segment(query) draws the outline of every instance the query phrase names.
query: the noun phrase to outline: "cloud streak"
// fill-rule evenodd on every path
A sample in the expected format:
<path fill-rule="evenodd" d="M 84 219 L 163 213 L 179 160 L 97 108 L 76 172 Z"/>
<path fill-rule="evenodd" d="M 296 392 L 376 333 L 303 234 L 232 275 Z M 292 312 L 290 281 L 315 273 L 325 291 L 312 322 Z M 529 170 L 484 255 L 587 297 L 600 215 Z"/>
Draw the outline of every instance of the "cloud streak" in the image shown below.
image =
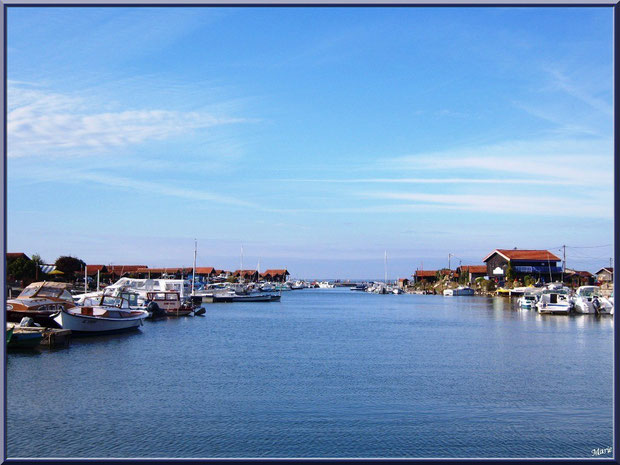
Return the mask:
<path fill-rule="evenodd" d="M 519 196 L 517 205 L 513 196 L 503 195 L 474 195 L 452 194 L 403 193 L 387 192 L 363 192 L 358 194 L 362 198 L 416 202 L 411 207 L 432 205 L 435 208 L 443 208 L 464 211 L 476 211 L 490 213 L 517 215 L 532 215 L 553 217 L 558 216 L 572 216 L 580 218 L 596 218 L 613 219 L 613 208 L 596 201 L 584 199 L 567 202 L 565 197 L 557 196 L 545 196 L 543 201 L 538 196 Z"/>
<path fill-rule="evenodd" d="M 20 87 L 11 83 L 8 88 L 8 101 L 9 105 L 7 121 L 8 157 L 19 157 L 54 154 L 63 155 L 87 155 L 94 152 L 100 153 L 108 149 L 136 145 L 152 140 L 162 140 L 181 135 L 218 126 L 245 122 L 249 120 L 196 111 L 186 112 L 159 109 L 147 109 L 116 111 L 102 111 L 97 104 L 82 97 L 55 93 L 48 93 L 38 89 Z"/>

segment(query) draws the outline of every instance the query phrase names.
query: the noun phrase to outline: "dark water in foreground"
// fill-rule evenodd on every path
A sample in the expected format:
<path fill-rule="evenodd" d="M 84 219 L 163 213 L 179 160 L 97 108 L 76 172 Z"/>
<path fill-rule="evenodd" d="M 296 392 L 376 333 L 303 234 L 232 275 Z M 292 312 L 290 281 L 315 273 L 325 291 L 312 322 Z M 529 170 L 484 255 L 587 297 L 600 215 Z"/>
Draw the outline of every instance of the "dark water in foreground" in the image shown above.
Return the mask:
<path fill-rule="evenodd" d="M 206 304 L 207 315 L 146 323 L 138 333 L 73 340 L 69 349 L 8 354 L 7 379 L 7 451 L 9 457 L 592 457 L 592 448 L 612 446 L 613 317 L 544 315 L 513 309 L 509 299 L 404 295 L 374 295 L 339 289 L 284 292 L 281 303 Z"/>

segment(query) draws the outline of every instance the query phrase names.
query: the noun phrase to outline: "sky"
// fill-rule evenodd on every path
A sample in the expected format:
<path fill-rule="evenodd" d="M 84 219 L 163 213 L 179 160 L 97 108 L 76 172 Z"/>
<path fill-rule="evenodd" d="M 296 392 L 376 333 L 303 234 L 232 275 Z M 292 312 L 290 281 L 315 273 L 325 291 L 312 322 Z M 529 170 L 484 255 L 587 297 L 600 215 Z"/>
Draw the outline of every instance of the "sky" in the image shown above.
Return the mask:
<path fill-rule="evenodd" d="M 386 252 L 388 279 L 408 277 L 417 270 L 480 264 L 494 248 L 547 249 L 559 255 L 566 244 L 566 267 L 597 271 L 613 257 L 613 115 L 612 8 L 315 8 L 149 8 L 7 7 L 7 251 L 41 255 L 50 264 L 62 255 L 75 255 L 89 264 L 141 264 L 153 267 L 191 266 L 197 240 L 197 265 L 228 269 L 287 268 L 295 278 L 383 279 Z"/>

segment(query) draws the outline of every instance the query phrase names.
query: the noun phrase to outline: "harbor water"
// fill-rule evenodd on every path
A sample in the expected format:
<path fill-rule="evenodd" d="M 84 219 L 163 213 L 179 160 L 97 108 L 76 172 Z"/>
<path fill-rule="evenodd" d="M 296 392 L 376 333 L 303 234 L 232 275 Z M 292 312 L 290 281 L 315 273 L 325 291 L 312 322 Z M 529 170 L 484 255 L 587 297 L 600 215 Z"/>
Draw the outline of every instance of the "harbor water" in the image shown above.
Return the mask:
<path fill-rule="evenodd" d="M 206 315 L 146 322 L 141 329 L 132 333 L 74 339 L 68 349 L 8 353 L 7 366 L 7 457 L 188 457 L 593 457 L 593 450 L 612 446 L 613 317 L 544 315 L 518 309 L 514 300 L 501 298 L 412 295 L 378 295 L 341 289 L 310 289 L 283 293 L 281 302 L 257 303 L 205 304 Z"/>

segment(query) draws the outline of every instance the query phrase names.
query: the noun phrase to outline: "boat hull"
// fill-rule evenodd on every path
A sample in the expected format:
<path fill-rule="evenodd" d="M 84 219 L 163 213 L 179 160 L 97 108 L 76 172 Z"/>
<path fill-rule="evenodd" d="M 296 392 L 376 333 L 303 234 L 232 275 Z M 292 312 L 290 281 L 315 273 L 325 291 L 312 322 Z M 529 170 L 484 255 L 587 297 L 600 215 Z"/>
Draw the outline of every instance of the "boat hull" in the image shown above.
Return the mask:
<path fill-rule="evenodd" d="M 43 327 L 54 328 L 61 328 L 53 317 L 59 312 L 42 312 L 31 310 L 32 311 L 11 310 L 7 310 L 7 321 L 10 322 L 19 323 L 25 317 L 32 318 L 33 321 Z"/>
<path fill-rule="evenodd" d="M 176 310 L 167 310 L 165 314 L 169 317 L 175 317 L 188 316 L 194 311 L 190 309 L 180 309 Z"/>
<path fill-rule="evenodd" d="M 69 313 L 65 311 L 61 311 L 54 319 L 64 329 L 70 329 L 72 333 L 83 334 L 95 334 L 119 332 L 138 329 L 143 323 L 146 314 L 137 317 L 115 318 L 109 318 L 84 315 L 78 315 Z"/>
<path fill-rule="evenodd" d="M 571 310 L 570 306 L 562 305 L 555 305 L 551 304 L 543 305 L 537 304 L 536 307 L 539 313 L 544 314 L 569 314 Z"/>
<path fill-rule="evenodd" d="M 18 330 L 14 330 L 10 341 L 7 346 L 8 348 L 13 349 L 31 349 L 39 346 L 44 335 L 40 332 L 21 332 Z"/>

